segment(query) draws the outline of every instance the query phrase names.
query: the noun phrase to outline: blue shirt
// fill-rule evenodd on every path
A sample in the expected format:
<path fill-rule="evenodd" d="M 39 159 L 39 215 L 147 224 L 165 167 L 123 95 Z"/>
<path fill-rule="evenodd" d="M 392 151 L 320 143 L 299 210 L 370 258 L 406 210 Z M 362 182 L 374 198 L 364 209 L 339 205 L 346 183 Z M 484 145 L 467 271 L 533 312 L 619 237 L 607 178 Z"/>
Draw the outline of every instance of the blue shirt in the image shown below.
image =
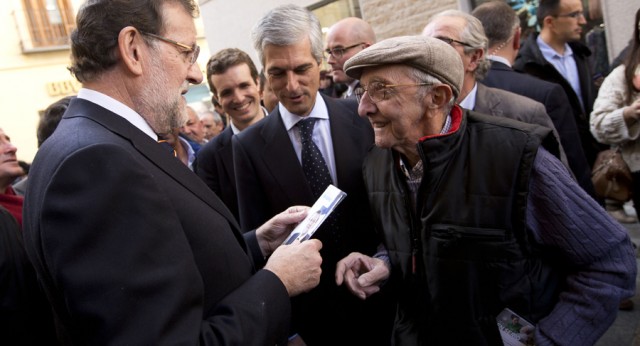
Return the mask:
<path fill-rule="evenodd" d="M 558 72 L 567 80 L 576 94 L 580 101 L 580 104 L 584 112 L 584 105 L 581 93 L 580 81 L 576 64 L 571 47 L 565 42 L 565 52 L 562 56 L 558 53 L 538 36 L 536 41 L 544 58 L 555 67 Z"/>

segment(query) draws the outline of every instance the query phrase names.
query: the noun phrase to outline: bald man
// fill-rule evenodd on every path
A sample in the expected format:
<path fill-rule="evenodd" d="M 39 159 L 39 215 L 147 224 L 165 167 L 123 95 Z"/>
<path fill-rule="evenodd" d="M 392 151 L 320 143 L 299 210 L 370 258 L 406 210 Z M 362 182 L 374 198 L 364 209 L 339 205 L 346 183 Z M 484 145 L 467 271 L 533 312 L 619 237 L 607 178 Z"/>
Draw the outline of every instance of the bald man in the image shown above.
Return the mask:
<path fill-rule="evenodd" d="M 343 98 L 351 98 L 355 99 L 354 89 L 359 86 L 359 81 L 346 75 L 343 69 L 344 63 L 355 54 L 376 42 L 375 34 L 369 23 L 357 17 L 348 17 L 337 22 L 331 26 L 327 35 L 325 47 L 325 56 L 329 65 L 331 66 L 331 72 L 334 82 L 346 84 L 348 88 L 342 95 Z"/>

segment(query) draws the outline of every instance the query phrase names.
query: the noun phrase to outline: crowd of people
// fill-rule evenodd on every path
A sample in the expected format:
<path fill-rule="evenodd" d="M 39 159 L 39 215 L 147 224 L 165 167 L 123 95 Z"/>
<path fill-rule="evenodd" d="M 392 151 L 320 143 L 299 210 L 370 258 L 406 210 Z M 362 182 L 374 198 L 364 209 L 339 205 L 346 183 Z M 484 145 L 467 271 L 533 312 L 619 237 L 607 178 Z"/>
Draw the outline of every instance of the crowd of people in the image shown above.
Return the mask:
<path fill-rule="evenodd" d="M 81 6 L 71 41 L 71 72 L 83 86 L 76 96 L 63 98 L 46 109 L 37 130 L 39 149 L 27 176 L 18 163 L 15 146 L 0 128 L 0 242 L 1 340 L 17 345 L 127 344 L 278 345 L 501 345 L 506 342 L 497 316 L 511 316 L 511 332 L 520 332 L 524 320 L 536 345 L 594 345 L 614 321 L 619 310 L 632 309 L 637 271 L 635 247 L 622 223 L 604 208 L 627 201 L 609 201 L 595 193 L 590 172 L 598 152 L 612 145 L 619 147 L 634 177 L 633 205 L 640 216 L 640 11 L 636 13 L 632 40 L 622 64 L 614 68 L 599 86 L 594 83 L 589 49 L 581 42 L 585 21 L 582 0 L 540 0 L 537 16 L 541 31 L 523 38 L 518 14 L 502 0 L 483 3 L 469 13 L 452 9 L 432 15 L 416 35 L 377 39 L 371 24 L 354 16 L 335 22 L 324 37 L 317 16 L 299 5 L 280 5 L 264 15 L 249 33 L 260 64 L 239 48 L 223 48 L 208 59 L 204 77 L 197 63 L 199 52 L 194 21 L 199 11 L 195 0 L 93 0 Z M 282 244 L 330 184 L 347 194 L 310 240 Z M 183 98 L 190 84 L 201 84 L 206 77 L 214 110 L 195 110 Z"/>

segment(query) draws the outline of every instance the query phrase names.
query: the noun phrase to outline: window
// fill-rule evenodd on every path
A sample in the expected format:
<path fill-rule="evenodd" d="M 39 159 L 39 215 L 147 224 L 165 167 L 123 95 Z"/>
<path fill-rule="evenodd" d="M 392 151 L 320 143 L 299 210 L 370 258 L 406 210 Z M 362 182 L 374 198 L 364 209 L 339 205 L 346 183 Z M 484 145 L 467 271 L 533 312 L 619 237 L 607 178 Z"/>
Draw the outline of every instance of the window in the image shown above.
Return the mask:
<path fill-rule="evenodd" d="M 74 14 L 68 0 L 22 0 L 24 12 L 30 40 L 27 43 L 23 38 L 23 49 L 26 50 L 42 48 L 52 48 L 61 46 L 68 47 L 70 33 L 75 27 L 75 21 Z"/>

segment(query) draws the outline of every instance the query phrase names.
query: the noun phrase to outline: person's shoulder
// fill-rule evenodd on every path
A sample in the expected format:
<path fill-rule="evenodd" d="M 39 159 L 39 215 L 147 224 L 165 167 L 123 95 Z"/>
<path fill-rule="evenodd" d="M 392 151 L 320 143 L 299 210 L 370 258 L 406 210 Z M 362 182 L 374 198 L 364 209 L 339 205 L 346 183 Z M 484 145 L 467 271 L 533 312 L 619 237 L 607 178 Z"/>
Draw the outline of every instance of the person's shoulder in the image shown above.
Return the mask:
<path fill-rule="evenodd" d="M 357 100 L 352 98 L 336 98 L 325 96 L 323 96 L 323 100 L 327 105 L 328 110 L 330 114 L 333 113 L 340 112 L 353 113 L 357 114 L 358 104 Z"/>
<path fill-rule="evenodd" d="M 520 108 L 530 109 L 533 108 L 537 108 L 540 106 L 544 107 L 541 103 L 530 98 L 510 91 L 496 88 L 487 87 L 487 93 L 490 93 L 500 98 L 501 102 L 510 106 L 515 109 Z"/>

